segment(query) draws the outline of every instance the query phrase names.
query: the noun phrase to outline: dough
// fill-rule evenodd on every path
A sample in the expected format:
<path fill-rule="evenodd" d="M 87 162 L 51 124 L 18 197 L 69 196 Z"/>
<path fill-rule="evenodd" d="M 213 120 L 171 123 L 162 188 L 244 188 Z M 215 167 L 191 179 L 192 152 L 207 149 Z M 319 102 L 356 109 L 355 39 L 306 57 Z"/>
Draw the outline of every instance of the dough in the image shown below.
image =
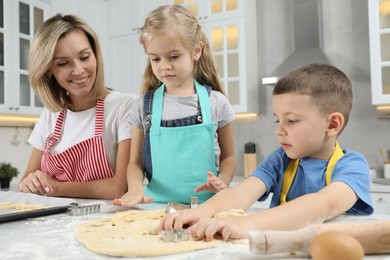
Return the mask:
<path fill-rule="evenodd" d="M 116 213 L 115 215 L 95 220 L 81 224 L 75 227 L 75 235 L 77 240 L 82 243 L 85 247 L 94 252 L 105 255 L 126 257 L 124 256 L 159 256 L 187 252 L 214 247 L 228 243 L 221 240 L 215 240 L 208 242 L 197 240 L 191 237 L 190 240 L 176 243 L 172 242 L 164 242 L 161 236 L 156 232 L 161 219 L 165 214 L 165 209 L 148 211 L 132 210 Z"/>
<path fill-rule="evenodd" d="M 23 202 L 16 203 L 12 202 L 4 202 L 0 203 L 0 210 L 9 210 L 22 211 L 26 211 L 39 209 L 47 207 L 47 206 L 39 204 L 31 204 Z"/>
<path fill-rule="evenodd" d="M 225 211 L 217 213 L 213 216 L 216 218 L 235 217 L 236 216 L 244 216 L 246 214 L 244 210 L 242 209 L 230 209 L 229 211 Z"/>

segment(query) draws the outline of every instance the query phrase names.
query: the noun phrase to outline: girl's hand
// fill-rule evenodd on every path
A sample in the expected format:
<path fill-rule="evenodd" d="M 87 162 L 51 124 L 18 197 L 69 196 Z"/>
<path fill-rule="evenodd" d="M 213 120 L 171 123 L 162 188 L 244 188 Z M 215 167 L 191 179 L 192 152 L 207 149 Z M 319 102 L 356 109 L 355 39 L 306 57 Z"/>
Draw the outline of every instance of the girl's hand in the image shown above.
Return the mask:
<path fill-rule="evenodd" d="M 137 204 L 147 204 L 152 202 L 153 201 L 153 197 L 148 197 L 142 192 L 143 193 L 131 192 L 127 192 L 120 198 L 114 199 L 112 202 L 112 204 L 116 206 L 131 207 Z"/>
<path fill-rule="evenodd" d="M 211 172 L 208 172 L 207 181 L 205 184 L 202 184 L 195 188 L 195 191 L 198 192 L 205 190 L 209 192 L 215 192 L 215 193 L 227 188 L 227 186 L 221 179 L 216 176 Z"/>
<path fill-rule="evenodd" d="M 248 232 L 240 228 L 236 225 L 230 222 L 235 218 L 225 218 L 221 219 L 215 218 L 201 218 L 193 225 L 187 229 L 189 233 L 198 238 L 206 240 L 208 242 L 213 240 L 215 236 L 222 236 L 222 238 L 225 242 L 229 239 L 243 239 L 248 238 Z"/>
<path fill-rule="evenodd" d="M 53 192 L 53 185 L 52 187 L 53 178 L 47 174 L 46 174 L 39 170 L 36 171 L 29 174 L 20 182 L 19 187 L 19 191 L 21 192 L 38 194 L 39 195 L 51 195 Z"/>

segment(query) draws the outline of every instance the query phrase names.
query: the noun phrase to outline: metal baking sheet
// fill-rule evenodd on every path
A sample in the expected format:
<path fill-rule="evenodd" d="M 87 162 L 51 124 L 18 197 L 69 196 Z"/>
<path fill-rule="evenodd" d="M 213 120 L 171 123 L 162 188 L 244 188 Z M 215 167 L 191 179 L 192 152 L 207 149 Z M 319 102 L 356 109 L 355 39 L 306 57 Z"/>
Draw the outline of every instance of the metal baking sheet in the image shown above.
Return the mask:
<path fill-rule="evenodd" d="M 34 210 L 22 211 L 8 210 L 0 210 L 0 223 L 23 219 L 28 218 L 61 213 L 66 212 L 69 207 L 77 203 L 74 199 L 61 198 L 53 197 L 41 196 L 35 194 L 18 192 L 9 191 L 5 192 L 0 190 L 0 203 L 4 202 L 25 203 L 34 204 L 38 204 L 46 206 L 49 206 L 49 208 L 38 209 Z"/>

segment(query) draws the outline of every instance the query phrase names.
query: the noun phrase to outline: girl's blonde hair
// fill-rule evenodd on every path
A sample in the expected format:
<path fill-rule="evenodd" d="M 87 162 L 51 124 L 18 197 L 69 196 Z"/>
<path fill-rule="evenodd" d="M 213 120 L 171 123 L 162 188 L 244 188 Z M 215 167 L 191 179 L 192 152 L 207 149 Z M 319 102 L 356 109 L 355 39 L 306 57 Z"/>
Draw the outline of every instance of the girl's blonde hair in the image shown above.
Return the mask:
<path fill-rule="evenodd" d="M 69 33 L 75 30 L 82 30 L 87 37 L 96 58 L 97 65 L 95 82 L 91 92 L 87 98 L 91 100 L 107 96 L 108 90 L 104 84 L 104 69 L 102 56 L 98 37 L 91 27 L 79 17 L 72 15 L 65 15 L 57 14 L 44 22 L 37 31 L 32 44 L 29 55 L 28 67 L 29 73 L 29 80 L 32 87 L 44 105 L 53 112 L 57 112 L 69 107 L 72 103 L 67 92 L 57 81 L 53 76 L 49 78 L 47 74 L 52 64 L 54 53 L 58 40 L 64 37 Z"/>
<path fill-rule="evenodd" d="M 141 30 L 140 41 L 146 51 L 145 43 L 149 40 L 154 37 L 161 35 L 168 35 L 174 39 L 179 41 L 184 47 L 192 52 L 200 43 L 203 46 L 201 55 L 198 61 L 194 61 L 194 77 L 201 85 L 208 85 L 212 87 L 212 89 L 224 93 L 223 87 L 220 81 L 208 39 L 202 31 L 200 26 L 195 16 L 187 9 L 180 5 L 166 5 L 158 8 L 151 12 L 147 17 Z M 150 62 L 149 60 L 144 73 L 144 76 L 141 91 L 143 95 L 148 89 L 156 89 L 162 84 L 153 73 Z"/>

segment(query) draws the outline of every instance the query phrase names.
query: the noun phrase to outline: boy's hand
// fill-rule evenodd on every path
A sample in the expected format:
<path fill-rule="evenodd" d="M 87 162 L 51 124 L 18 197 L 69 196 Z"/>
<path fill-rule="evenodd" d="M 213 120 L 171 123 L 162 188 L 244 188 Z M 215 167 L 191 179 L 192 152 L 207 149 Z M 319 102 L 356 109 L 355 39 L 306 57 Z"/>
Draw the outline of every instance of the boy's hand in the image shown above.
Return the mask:
<path fill-rule="evenodd" d="M 175 229 L 179 230 L 183 229 L 183 226 L 188 226 L 193 224 L 197 222 L 197 221 L 200 217 L 202 215 L 201 212 L 198 212 L 197 208 L 191 208 L 193 209 L 188 209 L 180 210 L 176 212 L 165 215 L 161 221 L 160 222 L 158 230 L 160 232 L 164 230 L 168 230 Z"/>
<path fill-rule="evenodd" d="M 131 207 L 137 204 L 148 204 L 152 202 L 153 201 L 153 197 L 148 197 L 142 192 L 143 193 L 132 192 L 128 192 L 125 194 L 120 198 L 114 199 L 112 202 L 112 204 L 116 206 Z"/>
<path fill-rule="evenodd" d="M 198 238 L 206 240 L 208 242 L 213 240 L 216 235 L 222 236 L 222 240 L 226 241 L 229 239 L 243 239 L 248 238 L 248 232 L 240 228 L 236 224 L 231 223 L 234 218 L 225 218 L 221 219 L 215 218 L 201 218 L 196 223 L 187 229 L 189 233 Z"/>
<path fill-rule="evenodd" d="M 196 187 L 195 190 L 197 192 L 201 192 L 199 191 L 205 190 L 209 192 L 215 192 L 215 193 L 227 188 L 227 186 L 221 179 L 216 176 L 211 172 L 208 172 L 207 181 L 205 184 L 202 184 Z"/>

